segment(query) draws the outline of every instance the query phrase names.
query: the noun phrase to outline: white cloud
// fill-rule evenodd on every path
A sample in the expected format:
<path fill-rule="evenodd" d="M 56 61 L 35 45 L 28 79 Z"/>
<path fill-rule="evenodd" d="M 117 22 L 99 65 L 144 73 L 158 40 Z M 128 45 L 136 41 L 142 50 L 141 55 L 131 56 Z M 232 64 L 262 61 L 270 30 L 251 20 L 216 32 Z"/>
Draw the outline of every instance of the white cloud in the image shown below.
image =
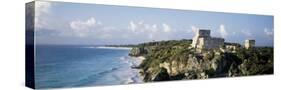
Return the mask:
<path fill-rule="evenodd" d="M 273 36 L 273 31 L 270 31 L 266 28 L 264 28 L 264 33 L 268 36 Z"/>
<path fill-rule="evenodd" d="M 170 32 L 171 30 L 170 26 L 164 23 L 162 24 L 164 32 Z"/>
<path fill-rule="evenodd" d="M 131 21 L 130 22 L 128 28 L 130 30 L 133 32 L 137 33 L 144 32 L 159 32 L 157 33 L 162 32 L 168 33 L 171 32 L 171 28 L 170 25 L 166 24 L 167 23 L 162 23 L 162 27 L 159 28 L 159 25 L 155 24 L 151 24 L 145 23 L 142 21 L 137 22 Z M 163 30 L 160 30 L 161 29 Z"/>
<path fill-rule="evenodd" d="M 153 32 L 157 32 L 158 28 L 159 27 L 155 24 L 153 25 L 152 26 L 152 30 Z"/>
<path fill-rule="evenodd" d="M 137 28 L 135 23 L 132 21 L 130 21 L 130 24 L 129 29 L 133 31 L 133 33 L 136 29 Z"/>
<path fill-rule="evenodd" d="M 59 5 L 61 4 L 51 2 L 43 1 L 36 1 L 35 4 L 34 9 L 35 7 L 35 11 L 34 20 L 35 30 L 51 30 L 58 31 L 62 33 L 66 33 L 60 31 L 67 30 L 69 29 L 69 25 L 67 24 L 70 23 L 62 18 L 55 16 L 56 13 L 53 12 L 54 7 Z"/>
<path fill-rule="evenodd" d="M 228 36 L 228 34 L 226 30 L 225 31 L 225 27 L 222 23 L 220 26 L 219 32 L 222 38 L 223 37 L 224 38 Z"/>
<path fill-rule="evenodd" d="M 128 37 L 128 36 L 141 38 L 143 39 L 147 38 L 145 39 L 154 40 L 161 40 L 159 39 L 163 40 L 169 38 L 169 34 L 170 35 L 172 30 L 170 25 L 166 24 L 167 23 L 155 24 L 146 23 L 143 21 L 137 21 L 139 22 L 130 21 L 128 26 L 128 30 L 130 31 L 124 31 L 124 34 L 130 34 L 128 35 L 123 35 L 127 37 Z"/>
<path fill-rule="evenodd" d="M 251 37 L 252 35 L 252 33 L 250 31 L 246 30 L 242 30 L 241 33 L 242 33 L 248 37 Z"/>
<path fill-rule="evenodd" d="M 195 33 L 200 29 L 195 26 L 191 26 L 191 30 Z"/>
<path fill-rule="evenodd" d="M 41 28 L 46 26 L 47 25 L 49 20 L 48 17 L 49 16 L 51 12 L 50 9 L 52 5 L 50 2 L 41 1 L 37 1 L 36 3 L 35 1 L 35 27 Z"/>
<path fill-rule="evenodd" d="M 76 20 L 69 22 L 69 26 L 72 30 L 73 35 L 80 37 L 86 37 L 92 34 L 92 33 L 96 33 L 100 31 L 98 30 L 103 30 L 108 31 L 109 29 L 113 29 L 113 27 L 104 27 L 100 28 L 98 27 L 102 25 L 100 21 L 98 21 L 93 17 L 88 18 L 90 19 L 84 20 Z M 110 35 L 105 35 L 107 36 L 101 36 L 103 37 L 107 37 Z M 97 29 L 98 28 L 100 29 Z"/>
<path fill-rule="evenodd" d="M 157 27 L 157 25 L 152 25 L 144 23 L 143 22 L 143 21 L 136 22 L 132 21 L 130 21 L 128 28 L 130 30 L 135 33 L 145 32 L 150 31 L 155 31 L 155 30 Z"/>
<path fill-rule="evenodd" d="M 70 22 L 70 25 L 71 29 L 76 30 L 87 30 L 91 28 L 96 26 L 97 25 L 96 21 L 97 22 L 94 17 L 89 18 L 88 20 L 84 21 L 78 20 Z"/>
<path fill-rule="evenodd" d="M 144 27 L 144 26 L 142 22 L 138 22 L 130 21 L 128 28 L 130 30 L 135 33 L 141 32 L 139 31 L 141 30 L 137 30 L 141 28 L 143 31 Z"/>

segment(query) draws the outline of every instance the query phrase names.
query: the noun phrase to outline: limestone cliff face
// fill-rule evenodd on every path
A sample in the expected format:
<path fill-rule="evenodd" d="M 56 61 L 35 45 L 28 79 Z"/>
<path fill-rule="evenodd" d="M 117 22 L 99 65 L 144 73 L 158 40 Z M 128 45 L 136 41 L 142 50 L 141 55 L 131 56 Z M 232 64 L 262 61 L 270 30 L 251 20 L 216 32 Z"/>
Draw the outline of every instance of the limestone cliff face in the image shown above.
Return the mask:
<path fill-rule="evenodd" d="M 215 57 L 210 60 L 204 60 L 203 58 L 207 56 L 195 56 L 191 54 L 190 54 L 184 59 L 182 59 L 186 61 L 182 61 L 178 60 L 166 61 L 164 62 L 159 64 L 159 68 L 162 68 L 159 70 L 163 70 L 160 72 L 154 72 L 158 70 L 158 68 L 149 68 L 146 73 L 150 73 L 145 76 L 146 77 L 151 77 L 151 79 L 147 79 L 147 81 L 155 81 L 155 78 L 158 78 L 159 81 L 159 77 L 156 77 L 164 73 L 166 73 L 168 74 L 168 78 L 169 80 L 186 79 L 203 79 L 216 76 L 229 76 L 228 72 L 230 71 L 228 70 L 223 70 L 229 68 L 230 65 L 227 64 L 233 64 L 233 62 L 229 62 L 221 59 L 223 58 L 223 57 L 219 55 L 213 56 Z M 166 77 L 165 80 L 167 79 Z"/>
<path fill-rule="evenodd" d="M 202 59 L 208 57 L 206 56 L 201 56 L 202 58 L 194 56 L 190 54 L 186 60 L 186 62 L 179 62 L 175 60 L 170 62 L 166 62 L 160 63 L 159 67 L 165 68 L 167 71 L 167 72 L 171 77 L 176 76 L 181 74 L 184 75 L 185 79 L 202 79 L 214 77 L 227 77 L 233 75 L 230 73 L 233 68 L 230 68 L 231 66 L 234 67 L 235 64 L 237 69 L 238 67 L 239 62 L 237 62 L 230 60 L 226 60 L 225 56 L 223 55 L 218 55 L 220 54 L 215 55 L 212 59 Z M 171 79 L 173 79 L 172 77 Z"/>
<path fill-rule="evenodd" d="M 143 47 L 136 47 L 132 48 L 132 49 L 129 54 L 131 56 L 141 56 L 147 54 L 147 50 Z"/>

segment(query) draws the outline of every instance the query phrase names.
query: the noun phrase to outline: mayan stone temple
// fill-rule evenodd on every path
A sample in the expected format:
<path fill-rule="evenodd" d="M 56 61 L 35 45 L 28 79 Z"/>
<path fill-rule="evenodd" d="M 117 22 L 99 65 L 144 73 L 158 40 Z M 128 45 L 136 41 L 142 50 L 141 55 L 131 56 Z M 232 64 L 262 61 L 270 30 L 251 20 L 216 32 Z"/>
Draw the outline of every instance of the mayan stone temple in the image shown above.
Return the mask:
<path fill-rule="evenodd" d="M 219 48 L 224 46 L 224 38 L 211 37 L 210 34 L 211 33 L 210 30 L 207 30 L 202 29 L 198 30 L 194 38 L 193 37 L 192 47 L 194 47 L 197 51 L 201 51 L 203 49 L 219 49 Z"/>

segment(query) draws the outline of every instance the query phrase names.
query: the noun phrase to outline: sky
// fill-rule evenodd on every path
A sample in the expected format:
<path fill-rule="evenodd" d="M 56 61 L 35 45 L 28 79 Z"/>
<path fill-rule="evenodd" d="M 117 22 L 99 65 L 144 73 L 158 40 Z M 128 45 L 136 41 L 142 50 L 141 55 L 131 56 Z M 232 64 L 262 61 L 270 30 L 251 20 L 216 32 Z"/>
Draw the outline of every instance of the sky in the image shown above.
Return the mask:
<path fill-rule="evenodd" d="M 136 7 L 118 6 L 106 5 L 88 4 L 70 3 L 56 2 L 36 1 L 35 6 L 35 20 L 36 42 L 37 44 L 60 45 L 98 45 L 135 44 L 152 41 L 169 40 L 192 39 L 194 36 L 196 31 L 200 29 L 207 29 L 211 30 L 211 37 L 220 37 L 224 38 L 226 42 L 231 42 L 243 44 L 246 39 L 256 39 L 256 46 L 273 46 L 273 37 L 274 33 L 273 20 L 273 16 L 259 15 L 248 14 L 226 13 L 216 12 L 196 11 L 184 10 L 166 9 L 150 8 Z"/>

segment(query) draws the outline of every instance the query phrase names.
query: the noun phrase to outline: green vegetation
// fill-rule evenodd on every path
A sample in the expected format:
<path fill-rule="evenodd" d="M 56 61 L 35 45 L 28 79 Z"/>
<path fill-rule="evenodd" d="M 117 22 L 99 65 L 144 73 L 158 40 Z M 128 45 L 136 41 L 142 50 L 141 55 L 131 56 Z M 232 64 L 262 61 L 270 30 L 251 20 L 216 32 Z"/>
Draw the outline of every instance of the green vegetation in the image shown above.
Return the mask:
<path fill-rule="evenodd" d="M 238 55 L 239 59 L 242 59 L 242 63 L 243 62 L 240 68 L 242 75 L 251 75 L 268 74 L 273 74 L 273 48 L 269 47 L 256 47 L 258 48 L 253 48 L 248 50 L 241 48 L 243 49 L 238 50 L 237 57 Z"/>
<path fill-rule="evenodd" d="M 220 77 L 245 76 L 252 75 L 273 74 L 273 47 L 257 47 L 249 49 L 238 48 L 235 53 L 231 52 L 223 52 L 219 50 L 204 50 L 200 53 L 196 52 L 191 46 L 192 40 L 188 40 L 184 39 L 185 40 L 177 40 L 163 41 L 143 43 L 135 46 L 131 51 L 129 55 L 134 56 L 143 56 L 146 58 L 139 67 L 142 71 L 141 73 L 144 77 L 144 81 L 161 81 L 170 80 L 193 79 L 200 79 Z"/>

